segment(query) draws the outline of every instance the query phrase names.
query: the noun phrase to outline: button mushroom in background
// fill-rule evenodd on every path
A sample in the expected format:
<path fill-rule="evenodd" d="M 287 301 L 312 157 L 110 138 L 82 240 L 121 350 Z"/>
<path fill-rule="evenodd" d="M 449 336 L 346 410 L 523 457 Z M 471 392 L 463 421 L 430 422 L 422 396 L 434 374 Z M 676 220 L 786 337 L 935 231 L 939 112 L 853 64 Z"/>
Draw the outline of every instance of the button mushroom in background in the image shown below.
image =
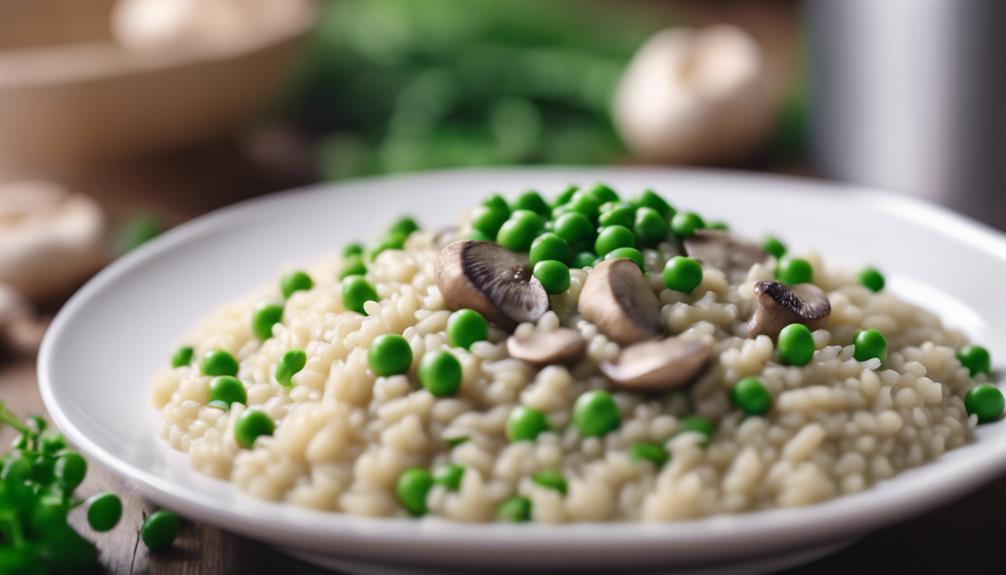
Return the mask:
<path fill-rule="evenodd" d="M 742 29 L 727 24 L 701 29 L 675 28 L 662 31 L 650 38 L 638 51 L 624 74 L 616 91 L 613 114 L 620 135 L 635 154 L 645 160 L 675 163 L 727 163 L 747 157 L 769 138 L 773 129 L 779 105 L 763 53 L 755 39 Z"/>
<path fill-rule="evenodd" d="M 171 47 L 231 45 L 242 42 L 269 28 L 277 20 L 287 19 L 305 9 L 303 3 L 271 0 L 120 0 L 113 11 L 111 21 L 113 35 L 119 44 L 130 49 L 145 50 Z"/>
<path fill-rule="evenodd" d="M 66 296 L 106 262 L 104 242 L 105 219 L 97 203 L 84 195 L 70 192 L 56 184 L 38 181 L 27 181 L 0 185 L 0 284 L 6 284 L 25 298 L 35 302 L 55 300 Z"/>
<path fill-rule="evenodd" d="M 27 301 L 10 286 L 0 284 L 0 358 L 12 353 L 29 353 L 37 349 L 44 329 L 43 324 L 35 319 L 33 311 Z"/>

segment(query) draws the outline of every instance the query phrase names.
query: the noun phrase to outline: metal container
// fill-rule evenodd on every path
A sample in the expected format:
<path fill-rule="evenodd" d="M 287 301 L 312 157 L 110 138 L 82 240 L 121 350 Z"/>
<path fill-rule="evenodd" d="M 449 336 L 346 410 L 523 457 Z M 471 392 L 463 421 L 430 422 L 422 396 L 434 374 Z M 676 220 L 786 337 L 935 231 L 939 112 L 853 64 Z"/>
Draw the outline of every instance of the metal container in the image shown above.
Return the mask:
<path fill-rule="evenodd" d="M 812 123 L 812 154 L 817 167 L 825 176 L 907 192 L 940 202 L 1006 227 L 1006 155 L 1006 2 L 999 0 L 808 0 L 807 5 Z"/>

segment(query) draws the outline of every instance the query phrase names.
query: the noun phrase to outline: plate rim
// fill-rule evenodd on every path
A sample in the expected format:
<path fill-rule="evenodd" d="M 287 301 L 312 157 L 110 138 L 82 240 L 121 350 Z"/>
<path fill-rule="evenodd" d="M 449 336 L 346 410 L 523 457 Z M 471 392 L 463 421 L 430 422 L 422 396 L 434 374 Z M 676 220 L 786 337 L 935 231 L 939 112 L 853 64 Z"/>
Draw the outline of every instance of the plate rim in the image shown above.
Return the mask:
<path fill-rule="evenodd" d="M 516 551 L 531 553 L 575 551 L 584 557 L 629 550 L 654 554 L 689 549 L 696 554 L 725 553 L 724 544 L 729 544 L 731 552 L 746 552 L 813 544 L 858 534 L 934 508 L 1006 472 L 1006 441 L 999 441 L 997 456 L 975 470 L 963 464 L 943 466 L 941 474 L 917 472 L 908 492 L 890 494 L 880 506 L 868 496 L 873 489 L 798 509 L 775 509 L 657 524 L 622 521 L 553 525 L 468 524 L 437 519 L 369 518 L 298 508 L 289 504 L 263 502 L 242 494 L 242 510 L 213 506 L 213 500 L 140 469 L 92 441 L 74 423 L 57 398 L 51 374 L 63 330 L 95 294 L 153 258 L 213 230 L 238 223 L 242 219 L 298 196 L 331 193 L 333 189 L 373 186 L 394 188 L 411 179 L 465 179 L 477 175 L 487 179 L 528 177 L 545 173 L 577 174 L 584 181 L 615 173 L 672 178 L 681 173 L 711 179 L 786 181 L 802 186 L 801 194 L 823 194 L 828 189 L 845 194 L 850 201 L 870 200 L 878 210 L 895 211 L 916 223 L 957 237 L 971 249 L 989 253 L 1006 262 L 1006 235 L 985 224 L 918 199 L 874 188 L 801 177 L 740 171 L 685 168 L 588 168 L 554 166 L 548 167 L 444 170 L 322 183 L 256 197 L 207 213 L 175 228 L 101 270 L 66 302 L 47 330 L 37 358 L 39 387 L 45 406 L 56 425 L 76 447 L 137 487 L 144 496 L 206 523 L 272 542 L 312 550 L 367 555 L 368 548 L 392 545 L 418 556 L 460 546 L 519 562 L 532 556 L 510 557 Z M 269 510 L 278 514 L 265 520 L 259 513 Z M 906 482 L 903 473 L 888 481 Z M 929 461 L 918 469 L 925 470 L 935 464 Z"/>

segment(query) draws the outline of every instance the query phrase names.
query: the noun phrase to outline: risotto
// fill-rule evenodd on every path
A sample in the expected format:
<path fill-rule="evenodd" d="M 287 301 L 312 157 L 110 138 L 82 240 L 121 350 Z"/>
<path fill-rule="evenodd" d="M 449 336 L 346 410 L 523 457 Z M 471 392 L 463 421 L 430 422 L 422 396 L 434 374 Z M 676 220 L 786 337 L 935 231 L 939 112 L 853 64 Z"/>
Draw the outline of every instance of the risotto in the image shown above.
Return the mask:
<path fill-rule="evenodd" d="M 372 246 L 348 245 L 341 254 L 283 274 L 274 286 L 218 310 L 199 325 L 152 384 L 153 401 L 160 412 L 163 438 L 199 471 L 231 482 L 254 497 L 363 516 L 436 516 L 465 522 L 673 521 L 771 508 L 804 506 L 862 490 L 970 441 L 977 425 L 1001 417 L 1004 397 L 990 381 L 989 353 L 943 325 L 937 316 L 884 290 L 884 277 L 874 268 L 855 273 L 828 268 L 815 253 L 791 255 L 777 238 L 754 244 L 691 212 L 678 211 L 652 190 L 624 201 L 607 185 L 565 190 L 551 204 L 534 191 L 510 201 L 494 195 L 466 215 L 458 227 L 431 234 L 404 217 Z"/>

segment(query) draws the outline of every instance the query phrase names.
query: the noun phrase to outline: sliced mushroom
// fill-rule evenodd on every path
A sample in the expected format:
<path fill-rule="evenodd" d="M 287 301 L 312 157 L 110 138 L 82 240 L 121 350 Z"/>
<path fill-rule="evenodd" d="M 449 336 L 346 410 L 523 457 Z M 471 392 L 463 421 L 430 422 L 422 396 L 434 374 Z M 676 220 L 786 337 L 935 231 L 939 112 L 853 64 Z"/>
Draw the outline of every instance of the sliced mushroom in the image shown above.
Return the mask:
<path fill-rule="evenodd" d="M 662 391 L 679 387 L 693 380 L 704 367 L 709 357 L 711 349 L 709 344 L 701 340 L 672 337 L 663 340 L 638 343 L 623 349 L 615 361 L 602 363 L 601 368 L 604 374 L 620 387 L 637 391 Z"/>
<path fill-rule="evenodd" d="M 749 325 L 749 335 L 754 336 L 763 334 L 774 337 L 787 325 L 794 323 L 801 323 L 814 330 L 824 327 L 831 312 L 831 305 L 826 293 L 813 284 L 806 283 L 788 287 L 777 281 L 760 281 L 753 286 L 757 306 Z"/>
<path fill-rule="evenodd" d="M 692 236 L 684 240 L 684 248 L 688 256 L 697 259 L 705 265 L 722 271 L 729 277 L 734 277 L 746 274 L 754 264 L 765 262 L 768 256 L 758 245 L 724 231 L 700 229 Z"/>
<path fill-rule="evenodd" d="M 520 337 L 513 335 L 507 341 L 507 349 L 510 356 L 535 365 L 560 364 L 573 362 L 581 356 L 586 346 L 586 342 L 577 330 L 566 328 L 558 328 L 551 331 L 545 332 L 535 331 L 530 336 Z"/>
<path fill-rule="evenodd" d="M 543 285 L 532 275 L 529 267 L 525 261 L 512 252 L 494 243 L 469 240 L 462 240 L 451 244 L 441 250 L 437 264 L 437 285 L 450 309 L 470 308 L 480 312 L 489 320 L 501 326 L 510 326 L 516 323 L 537 321 L 548 309 L 550 303 Z"/>
<path fill-rule="evenodd" d="M 659 316 L 660 304 L 639 268 L 633 261 L 625 259 L 604 261 L 591 270 L 580 293 L 577 309 L 583 318 L 595 324 L 608 337 L 619 344 L 628 345 L 657 336 L 660 332 L 660 321 Z"/>

